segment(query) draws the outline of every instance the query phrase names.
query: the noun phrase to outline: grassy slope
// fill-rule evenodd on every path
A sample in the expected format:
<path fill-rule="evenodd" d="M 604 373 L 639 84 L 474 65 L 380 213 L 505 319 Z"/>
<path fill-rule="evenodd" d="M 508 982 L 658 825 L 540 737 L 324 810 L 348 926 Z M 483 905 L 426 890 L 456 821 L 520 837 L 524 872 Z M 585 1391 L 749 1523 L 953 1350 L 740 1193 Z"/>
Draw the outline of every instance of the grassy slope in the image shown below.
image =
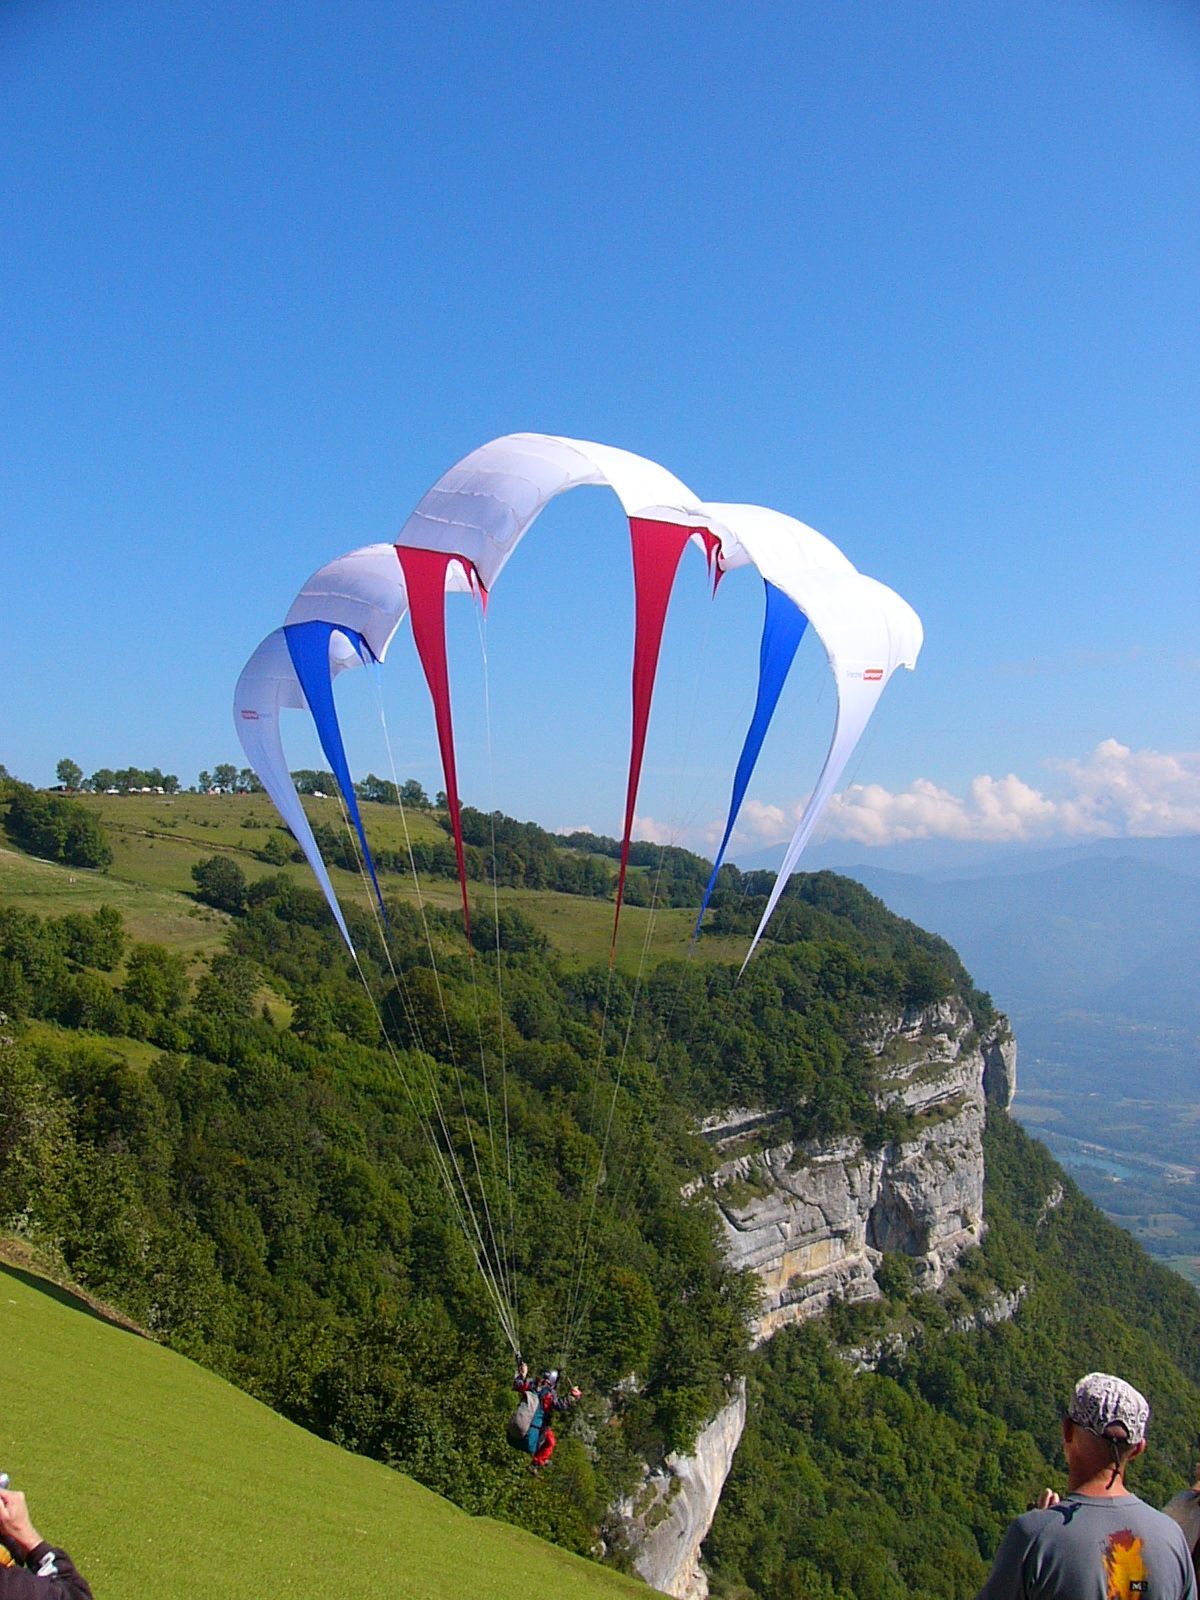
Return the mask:
<path fill-rule="evenodd" d="M 227 918 L 173 889 L 153 888 L 145 881 L 130 881 L 91 870 L 64 867 L 23 854 L 7 844 L 0 844 L 0 902 L 43 916 L 61 916 L 71 912 L 89 913 L 106 903 L 120 911 L 131 939 L 161 942 L 189 957 L 211 954 L 221 947 Z"/>
<path fill-rule="evenodd" d="M 192 900 L 191 866 L 215 853 L 228 854 L 251 881 L 280 870 L 309 886 L 314 880 L 305 864 L 274 868 L 254 857 L 279 819 L 266 796 L 184 796 L 75 796 L 101 818 L 114 849 L 114 862 L 107 873 L 65 869 L 0 847 L 0 899 L 43 915 L 60 915 L 69 910 L 91 911 L 105 901 L 122 911 L 132 938 L 157 940 L 190 955 L 209 955 L 220 947 L 226 919 Z M 553 892 L 499 889 L 500 904 L 515 904 L 545 931 L 565 959 L 584 963 L 606 961 L 612 932 L 613 902 Z M 649 931 L 652 958 L 686 955 L 695 912 L 624 907 L 617 963 L 629 973 L 637 969 Z M 380 849 L 403 849 L 403 821 L 398 807 L 366 803 L 362 809 L 368 838 Z M 695 952 L 698 960 L 741 961 L 747 942 L 744 937 L 709 938 Z M 451 910 L 460 905 L 458 883 L 442 878 L 424 878 L 421 893 L 430 904 Z M 339 896 L 349 905 L 364 896 L 363 884 L 356 875 L 333 867 L 330 875 Z M 447 836 L 429 814 L 406 813 L 412 838 L 442 841 Z M 336 800 L 306 800 L 309 816 L 339 830 L 344 826 Z M 385 893 L 411 897 L 414 892 L 410 878 L 390 874 L 383 879 Z M 476 903 L 489 904 L 492 891 L 484 884 L 470 885 Z"/>
<path fill-rule="evenodd" d="M 39 1530 L 66 1546 L 104 1600 L 145 1600 L 164 1595 L 204 1595 L 210 1600 L 268 1593 L 304 1599 L 350 1586 L 406 1600 L 526 1600 L 530 1594 L 576 1600 L 649 1594 L 644 1585 L 570 1555 L 517 1528 L 472 1517 L 388 1468 L 317 1439 L 181 1356 L 101 1319 L 74 1296 L 25 1271 L 0 1267 L 0 1347 L 4 1352 L 3 1467 L 28 1494 Z M 313 1567 L 333 1569 L 316 1581 Z"/>

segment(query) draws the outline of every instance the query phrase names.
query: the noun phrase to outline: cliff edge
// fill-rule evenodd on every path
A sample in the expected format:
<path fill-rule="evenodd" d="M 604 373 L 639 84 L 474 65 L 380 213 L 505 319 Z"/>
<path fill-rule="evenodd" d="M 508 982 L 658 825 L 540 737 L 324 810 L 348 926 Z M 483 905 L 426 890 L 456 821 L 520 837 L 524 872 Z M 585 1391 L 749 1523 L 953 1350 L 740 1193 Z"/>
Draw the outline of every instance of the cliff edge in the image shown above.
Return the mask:
<path fill-rule="evenodd" d="M 940 1288 L 963 1252 L 983 1240 L 983 1138 L 986 1104 L 1009 1107 L 1016 1089 L 1016 1045 L 1007 1018 L 998 1016 L 981 1034 L 960 998 L 953 997 L 872 1021 L 864 1042 L 875 1060 L 879 1101 L 909 1114 L 906 1135 L 875 1150 L 853 1137 L 827 1142 L 771 1138 L 786 1117 L 772 1107 L 739 1108 L 707 1121 L 701 1129 L 721 1159 L 713 1172 L 693 1187 L 709 1189 L 717 1207 L 730 1263 L 754 1273 L 762 1294 L 751 1337 L 756 1345 L 788 1326 L 818 1315 L 835 1301 L 881 1298 L 876 1272 L 886 1252 L 902 1252 L 912 1259 L 918 1288 Z M 709 1588 L 699 1557 L 746 1421 L 745 1390 L 743 1385 L 702 1432 L 693 1453 L 647 1468 L 639 1490 L 611 1510 L 638 1575 L 676 1600 L 704 1600 Z"/>

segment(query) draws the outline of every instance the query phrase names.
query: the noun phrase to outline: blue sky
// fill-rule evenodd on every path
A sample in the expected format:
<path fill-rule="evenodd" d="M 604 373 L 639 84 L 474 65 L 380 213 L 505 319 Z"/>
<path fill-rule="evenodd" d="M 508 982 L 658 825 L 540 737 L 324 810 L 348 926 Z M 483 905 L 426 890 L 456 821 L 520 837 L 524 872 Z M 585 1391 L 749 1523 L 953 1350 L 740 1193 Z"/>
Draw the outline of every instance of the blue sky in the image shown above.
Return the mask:
<path fill-rule="evenodd" d="M 660 459 L 706 498 L 759 500 L 807 520 L 916 605 L 928 638 L 917 672 L 890 685 L 829 828 L 867 844 L 918 833 L 1000 838 L 1200 830 L 1200 769 L 1196 435 L 1200 17 L 1172 0 L 974 4 L 454 6 L 213 0 L 199 8 L 113 0 L 13 0 L 0 11 L 0 133 L 7 205 L 0 269 L 0 616 L 9 656 L 0 756 L 12 771 L 45 783 L 63 754 L 84 765 L 160 764 L 183 777 L 237 754 L 228 706 L 239 667 L 311 570 L 342 550 L 394 533 L 429 482 L 476 443 L 519 428 L 589 436 Z M 624 780 L 631 608 L 627 544 L 616 502 L 587 490 L 553 505 L 497 588 L 488 624 L 489 754 L 477 622 L 460 606 L 451 649 L 465 797 L 557 825 L 618 831 Z M 641 803 L 644 831 L 703 845 L 721 814 L 752 691 L 761 598 L 745 577 L 709 603 L 697 560 L 673 609 Z M 751 792 L 744 849 L 784 835 L 817 770 L 833 712 L 829 683 L 807 643 Z M 440 788 L 430 714 L 405 641 L 398 641 L 383 684 L 398 766 Z M 347 681 L 342 698 L 353 767 L 383 771 L 387 761 L 369 684 Z M 295 765 L 317 761 L 297 716 Z"/>

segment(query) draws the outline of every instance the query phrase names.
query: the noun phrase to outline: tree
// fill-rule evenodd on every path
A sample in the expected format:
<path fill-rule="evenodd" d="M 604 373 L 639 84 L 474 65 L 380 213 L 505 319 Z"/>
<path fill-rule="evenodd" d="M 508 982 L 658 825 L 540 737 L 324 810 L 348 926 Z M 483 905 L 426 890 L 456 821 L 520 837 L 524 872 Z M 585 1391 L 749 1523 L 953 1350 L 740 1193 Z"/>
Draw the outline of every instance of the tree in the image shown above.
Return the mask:
<path fill-rule="evenodd" d="M 355 786 L 362 800 L 393 804 L 397 802 L 398 793 L 397 786 L 389 780 L 382 779 L 370 772 L 366 779 Z"/>
<path fill-rule="evenodd" d="M 59 781 L 69 790 L 75 790 L 81 787 L 84 775 L 81 767 L 77 763 L 65 757 L 57 763 L 56 774 Z"/>
<path fill-rule="evenodd" d="M 103 793 L 115 786 L 115 774 L 112 769 L 103 768 L 97 770 L 88 781 L 88 786 L 94 793 Z"/>
<path fill-rule="evenodd" d="M 198 784 L 199 790 L 203 793 L 207 792 L 213 788 L 213 776 L 206 770 L 202 770 L 198 776 Z"/>
<path fill-rule="evenodd" d="M 198 896 L 209 905 L 236 915 L 245 909 L 247 886 L 245 876 L 237 863 L 225 856 L 215 855 L 192 866 L 192 875 L 197 887 Z"/>
<path fill-rule="evenodd" d="M 122 992 L 128 1004 L 137 1006 L 151 1015 L 173 1015 L 181 1009 L 186 999 L 189 985 L 186 962 L 180 955 L 160 945 L 143 943 L 134 946 L 126 964 L 126 977 Z"/>
<path fill-rule="evenodd" d="M 65 956 L 75 964 L 110 972 L 118 965 L 124 949 L 125 939 L 122 915 L 112 906 L 102 905 L 93 914 L 71 913 L 45 925 L 48 930 L 52 929 Z"/>
<path fill-rule="evenodd" d="M 314 984 L 302 990 L 295 1004 L 290 1030 L 317 1047 L 328 1043 L 335 1030 L 334 1007 L 333 998 L 326 986 Z"/>
<path fill-rule="evenodd" d="M 313 795 L 317 794 L 332 795 L 337 793 L 337 780 L 331 772 L 311 769 L 299 769 L 291 773 L 297 792 L 302 795 Z"/>
<path fill-rule="evenodd" d="M 180 789 L 180 783 L 177 775 L 173 774 L 165 774 L 162 781 L 162 785 L 165 793 L 173 795 L 178 793 Z"/>
<path fill-rule="evenodd" d="M 593 1291 L 595 1298 L 589 1320 L 588 1335 L 598 1361 L 611 1382 L 635 1372 L 646 1374 L 659 1330 L 660 1314 L 653 1288 L 642 1274 L 630 1268 L 616 1265 L 606 1269 L 600 1276 Z"/>
<path fill-rule="evenodd" d="M 216 786 L 224 792 L 233 792 L 238 778 L 238 769 L 231 763 L 217 764 L 214 769 L 213 776 Z"/>
<path fill-rule="evenodd" d="M 286 836 L 275 830 L 271 830 L 265 843 L 257 852 L 258 857 L 270 865 L 277 866 L 287 865 L 292 859 L 295 847 L 289 843 Z"/>
<path fill-rule="evenodd" d="M 410 778 L 401 785 L 399 793 L 401 802 L 407 806 L 423 809 L 429 809 L 430 802 L 426 792 L 418 780 Z"/>
<path fill-rule="evenodd" d="M 236 791 L 240 793 L 263 793 L 263 786 L 254 770 L 248 766 L 238 772 L 235 784 Z"/>
<path fill-rule="evenodd" d="M 236 1019 L 247 1020 L 254 1014 L 254 1004 L 261 981 L 260 973 L 253 962 L 232 952 L 222 952 L 213 958 L 208 974 L 198 984 L 195 999 L 195 1009 L 201 1014 L 228 1020 Z"/>

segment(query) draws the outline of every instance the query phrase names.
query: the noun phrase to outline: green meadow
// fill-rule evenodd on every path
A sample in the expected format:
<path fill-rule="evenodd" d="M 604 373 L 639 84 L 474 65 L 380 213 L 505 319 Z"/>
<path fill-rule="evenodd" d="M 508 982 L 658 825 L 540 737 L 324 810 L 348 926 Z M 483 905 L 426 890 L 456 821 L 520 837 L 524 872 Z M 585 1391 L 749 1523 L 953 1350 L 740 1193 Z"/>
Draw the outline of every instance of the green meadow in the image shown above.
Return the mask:
<path fill-rule="evenodd" d="M 80 795 L 73 797 L 100 817 L 115 854 L 106 873 L 61 867 L 0 847 L 0 898 L 44 916 L 91 910 L 106 902 L 121 910 L 132 938 L 157 940 L 189 956 L 208 956 L 221 946 L 226 918 L 195 900 L 192 866 L 216 854 L 229 856 L 250 881 L 281 872 L 308 886 L 314 881 L 306 863 L 271 866 L 255 854 L 281 826 L 271 801 L 263 795 Z M 555 891 L 501 888 L 495 892 L 500 905 L 518 905 L 546 934 L 565 961 L 580 964 L 607 961 L 612 933 L 613 901 Z M 645 961 L 687 956 L 695 912 L 680 908 L 624 907 L 616 964 L 631 974 Z M 378 850 L 403 850 L 406 826 L 413 841 L 443 842 L 447 836 L 432 814 L 369 801 L 361 806 L 368 838 Z M 708 937 L 692 953 L 694 960 L 740 962 L 748 943 L 744 936 Z M 429 905 L 453 911 L 461 903 L 457 881 L 424 875 L 419 893 Z M 359 875 L 333 866 L 329 876 L 344 904 L 365 903 L 365 888 Z M 309 819 L 341 831 L 345 824 L 337 800 L 305 798 Z M 419 892 L 409 874 L 387 874 L 381 879 L 385 894 L 412 899 Z M 474 904 L 491 904 L 491 886 L 473 881 L 470 888 Z"/>
<path fill-rule="evenodd" d="M 106 1319 L 78 1296 L 21 1267 L 0 1266 L 0 1323 L 5 1373 L 0 1465 L 27 1494 L 38 1531 L 68 1549 L 101 1600 L 277 1596 L 298 1599 L 362 1590 L 406 1600 L 511 1600 L 590 1600 L 650 1593 L 644 1585 L 547 1544 L 528 1531 L 468 1514 L 387 1467 L 319 1440 L 190 1361 Z"/>
<path fill-rule="evenodd" d="M 223 914 L 201 904 L 181 889 L 154 886 L 144 878 L 117 876 L 113 873 L 63 866 L 34 858 L 0 843 L 0 902 L 47 918 L 74 913 L 91 913 L 106 903 L 121 912 L 130 939 L 160 942 L 189 958 L 210 955 L 221 947 L 228 919 Z"/>

